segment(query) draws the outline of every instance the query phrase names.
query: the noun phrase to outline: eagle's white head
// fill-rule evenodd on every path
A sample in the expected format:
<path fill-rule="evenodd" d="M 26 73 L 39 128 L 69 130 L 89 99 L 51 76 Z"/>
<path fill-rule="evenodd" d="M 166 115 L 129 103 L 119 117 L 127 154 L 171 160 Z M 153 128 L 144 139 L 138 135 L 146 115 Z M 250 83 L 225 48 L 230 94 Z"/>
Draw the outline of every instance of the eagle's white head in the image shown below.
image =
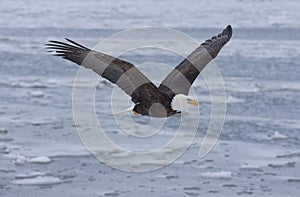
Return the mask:
<path fill-rule="evenodd" d="M 171 102 L 171 107 L 173 110 L 182 112 L 189 108 L 192 105 L 196 107 L 198 106 L 198 102 L 196 98 L 182 94 L 179 94 L 174 96 Z"/>

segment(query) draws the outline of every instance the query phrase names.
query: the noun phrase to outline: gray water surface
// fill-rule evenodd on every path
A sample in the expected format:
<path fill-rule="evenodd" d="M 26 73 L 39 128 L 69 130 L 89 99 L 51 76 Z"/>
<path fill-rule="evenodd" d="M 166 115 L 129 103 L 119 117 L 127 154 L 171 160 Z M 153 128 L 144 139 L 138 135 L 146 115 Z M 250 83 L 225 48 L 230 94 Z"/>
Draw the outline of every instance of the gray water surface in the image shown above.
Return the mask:
<path fill-rule="evenodd" d="M 0 8 L 0 173 L 0 196 L 179 196 L 298 196 L 300 180 L 300 115 L 300 65 L 300 26 L 298 12 L 300 4 L 297 0 L 284 3 L 274 1 L 215 1 L 209 4 L 194 2 L 190 4 L 161 1 L 154 2 L 142 1 L 132 3 L 125 1 L 95 1 L 83 2 L 67 0 L 42 2 L 32 1 L 2 1 Z M 198 130 L 191 146 L 182 156 L 173 163 L 161 169 L 145 173 L 131 173 L 114 169 L 98 161 L 85 149 L 75 128 L 72 113 L 72 89 L 78 67 L 72 63 L 49 55 L 44 49 L 44 45 L 50 39 L 63 40 L 64 37 L 69 37 L 91 48 L 105 38 L 125 29 L 146 26 L 162 26 L 174 28 L 185 33 L 200 42 L 220 32 L 227 24 L 232 24 L 234 31 L 233 39 L 224 48 L 215 61 L 221 72 L 226 87 L 227 113 L 223 130 L 217 145 L 205 158 L 198 158 L 199 148 L 210 121 L 211 106 L 209 92 L 201 75 L 192 86 L 199 97 L 201 117 Z M 135 148 L 160 147 L 174 135 L 172 131 L 174 124 L 170 124 L 163 133 L 149 144 L 140 142 L 136 139 L 124 140 L 125 134 L 117 127 L 112 119 L 110 102 L 113 86 L 105 80 L 100 79 L 96 93 L 96 112 L 99 120 L 107 130 L 107 135 L 117 143 Z M 148 62 L 158 62 L 174 68 L 183 58 L 170 52 L 163 52 L 159 49 L 140 49 L 120 56 L 136 65 L 148 76 L 157 75 L 157 70 L 142 64 Z M 169 121 L 176 123 L 179 117 L 172 117 Z M 143 124 L 146 119 L 136 119 L 137 123 Z"/>

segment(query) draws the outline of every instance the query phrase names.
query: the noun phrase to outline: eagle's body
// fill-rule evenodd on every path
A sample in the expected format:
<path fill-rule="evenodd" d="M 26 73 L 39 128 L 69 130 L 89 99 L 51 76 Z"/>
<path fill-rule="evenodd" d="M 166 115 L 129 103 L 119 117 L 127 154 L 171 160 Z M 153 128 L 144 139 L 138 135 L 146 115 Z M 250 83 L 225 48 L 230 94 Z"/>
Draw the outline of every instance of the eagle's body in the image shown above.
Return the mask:
<path fill-rule="evenodd" d="M 65 39 L 72 44 L 69 44 L 57 41 L 50 41 L 47 47 L 51 52 L 54 50 L 56 55 L 92 70 L 101 76 L 116 84 L 130 96 L 132 101 L 135 105 L 131 110 L 137 114 L 148 115 L 154 117 L 168 117 L 181 112 L 184 107 L 188 104 L 197 106 L 197 101 L 193 98 L 187 95 L 192 84 L 202 70 L 211 60 L 215 58 L 221 49 L 230 39 L 232 35 L 232 29 L 230 25 L 219 34 L 204 42 L 175 68 L 162 82 L 158 88 L 131 63 L 125 61 L 87 48 L 71 40 Z"/>

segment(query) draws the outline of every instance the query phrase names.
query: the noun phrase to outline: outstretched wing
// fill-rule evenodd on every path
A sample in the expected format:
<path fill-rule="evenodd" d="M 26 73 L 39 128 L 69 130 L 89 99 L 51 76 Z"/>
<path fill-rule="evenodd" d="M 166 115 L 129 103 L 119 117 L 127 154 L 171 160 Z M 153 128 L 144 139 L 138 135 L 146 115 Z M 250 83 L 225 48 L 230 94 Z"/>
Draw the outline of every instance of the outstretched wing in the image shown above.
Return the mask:
<path fill-rule="evenodd" d="M 221 49 L 230 39 L 232 35 L 232 29 L 229 24 L 223 31 L 223 32 L 215 36 L 208 40 L 203 43 L 185 59 L 163 80 L 159 87 L 160 90 L 165 93 L 171 98 L 177 94 L 183 94 L 188 95 L 189 90 L 192 84 L 202 70 L 211 60 L 215 58 Z"/>
<path fill-rule="evenodd" d="M 57 41 L 50 41 L 46 45 L 49 52 L 55 52 L 54 56 L 59 56 L 63 58 L 71 61 L 92 70 L 101 76 L 116 84 L 130 96 L 132 97 L 132 101 L 136 103 L 141 102 L 145 100 L 149 100 L 154 99 L 152 98 L 161 94 L 157 87 L 131 63 L 122 60 L 90 49 L 83 46 L 71 40 L 66 38 L 66 39 L 70 43 L 66 43 Z"/>

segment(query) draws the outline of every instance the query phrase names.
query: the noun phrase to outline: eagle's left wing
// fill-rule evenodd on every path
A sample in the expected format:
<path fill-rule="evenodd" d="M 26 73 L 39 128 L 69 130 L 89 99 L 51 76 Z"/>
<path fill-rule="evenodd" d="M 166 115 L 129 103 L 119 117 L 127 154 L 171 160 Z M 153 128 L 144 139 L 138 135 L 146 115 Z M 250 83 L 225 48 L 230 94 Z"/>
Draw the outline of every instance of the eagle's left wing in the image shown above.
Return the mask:
<path fill-rule="evenodd" d="M 165 93 L 171 98 L 177 94 L 183 94 L 188 95 L 189 90 L 192 84 L 197 77 L 203 69 L 211 60 L 215 58 L 224 45 L 229 41 L 232 35 L 232 29 L 229 24 L 223 31 L 223 32 L 207 40 L 203 43 L 185 59 L 163 80 L 159 87 L 160 90 Z"/>

